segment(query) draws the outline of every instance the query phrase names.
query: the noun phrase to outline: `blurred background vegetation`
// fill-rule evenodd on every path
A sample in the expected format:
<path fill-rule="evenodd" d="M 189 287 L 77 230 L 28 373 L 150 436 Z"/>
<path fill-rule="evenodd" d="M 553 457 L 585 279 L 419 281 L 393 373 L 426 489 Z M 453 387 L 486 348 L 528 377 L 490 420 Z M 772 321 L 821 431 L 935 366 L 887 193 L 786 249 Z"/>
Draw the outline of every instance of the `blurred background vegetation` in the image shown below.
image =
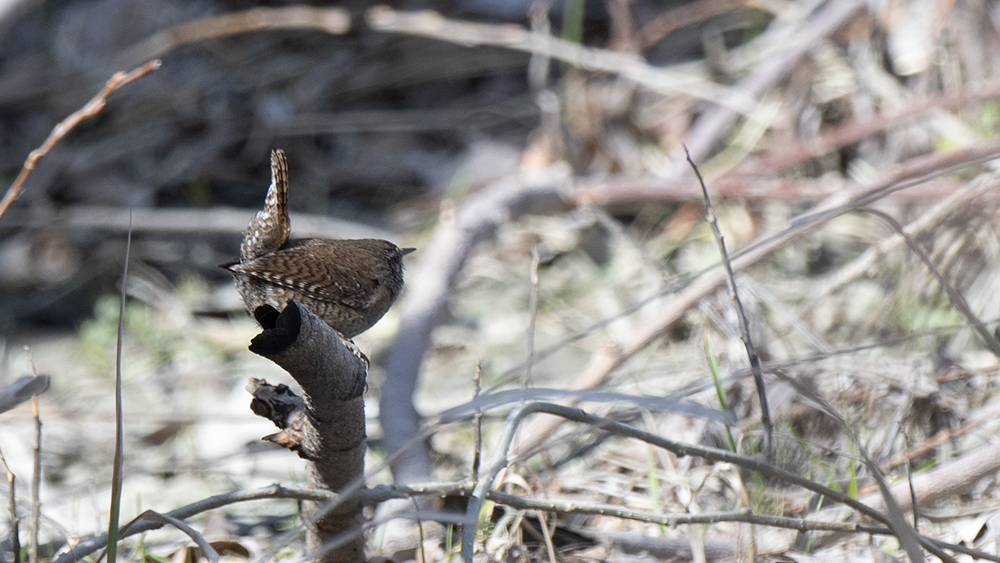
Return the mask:
<path fill-rule="evenodd" d="M 379 30 L 366 2 L 312 3 L 351 22 L 345 33 L 286 28 L 233 33 L 218 16 L 259 8 L 288 9 L 296 3 L 198 0 L 10 0 L 0 5 L 0 176 L 7 185 L 59 121 L 83 105 L 112 74 L 159 56 L 163 67 L 113 94 L 105 110 L 70 133 L 37 165 L 17 202 L 0 221 L 0 384 L 27 372 L 25 345 L 54 384 L 42 400 L 47 436 L 43 457 L 48 540 L 97 531 L 109 476 L 116 299 L 130 212 L 134 218 L 125 355 L 126 413 L 131 451 L 125 505 L 166 509 L 219 491 L 298 479 L 295 459 L 257 443 L 271 428 L 251 416 L 243 386 L 250 375 L 281 381 L 283 373 L 244 350 L 256 331 L 220 263 L 235 257 L 245 224 L 264 200 L 270 150 L 283 147 L 290 157 L 293 236 L 380 237 L 423 249 L 468 200 L 509 180 L 546 172 L 564 179 L 568 212 L 527 214 L 505 224 L 471 253 L 427 348 L 415 403 L 428 416 L 470 399 L 477 364 L 487 387 L 515 386 L 530 350 L 556 346 L 530 373 L 539 386 L 569 386 L 596 352 L 628 342 L 695 274 L 719 261 L 681 146 L 687 142 L 708 177 L 723 231 L 733 251 L 780 230 L 819 202 L 836 203 L 909 169 L 927 180 L 873 204 L 905 224 L 927 218 L 914 237 L 986 322 L 999 314 L 996 166 L 987 158 L 1000 126 L 1000 9 L 995 3 L 916 0 L 861 2 L 702 0 L 396 1 L 388 14 L 432 10 L 452 22 L 475 24 L 482 43 L 416 29 Z M 798 236 L 740 277 L 762 355 L 849 412 L 878 461 L 891 460 L 911 444 L 974 422 L 981 431 L 922 452 L 917 464 L 975 449 L 990 429 L 996 360 L 968 331 L 933 277 L 904 244 L 866 255 L 894 233 L 867 215 L 847 214 Z M 715 342 L 741 436 L 756 436 L 753 391 L 735 372 L 747 362 L 725 292 L 709 293 L 604 383 L 616 389 L 716 404 L 708 379 L 705 338 Z M 531 484 L 596 501 L 620 498 L 675 510 L 740 505 L 725 475 L 706 477 L 691 500 L 664 483 L 650 500 L 649 470 L 667 482 L 675 467 L 635 444 L 581 454 L 569 437 L 557 456 L 531 467 Z M 842 475 L 851 446 L 801 399 L 779 383 L 775 404 L 791 467 L 816 475 Z M 442 479 L 466 475 L 472 450 L 466 428 L 433 436 L 434 469 Z M 229 512 L 229 531 L 244 537 L 279 529 L 295 506 L 274 504 Z M 30 474 L 30 418 L 19 411 L 5 415 L 0 444 L 17 473 Z M 377 398 L 398 313 L 358 340 L 372 360 L 371 395 Z M 678 439 L 721 443 L 721 433 L 702 422 L 658 414 L 641 421 Z M 564 55 L 501 44 L 514 28 L 588 49 Z M 207 18 L 219 37 L 196 41 L 172 27 Z M 996 502 L 990 487 L 981 485 L 962 500 Z M 420 252 L 408 257 L 408 283 L 419 284 Z M 945 199 L 977 182 L 987 186 L 957 202 Z M 836 351 L 861 345 L 874 347 L 825 362 Z M 537 306 L 532 310 L 532 269 L 539 271 Z M 795 513 L 807 504 L 801 497 L 784 508 Z M 373 456 L 381 433 L 372 420 Z M 868 554 L 862 541 L 850 553 Z"/>

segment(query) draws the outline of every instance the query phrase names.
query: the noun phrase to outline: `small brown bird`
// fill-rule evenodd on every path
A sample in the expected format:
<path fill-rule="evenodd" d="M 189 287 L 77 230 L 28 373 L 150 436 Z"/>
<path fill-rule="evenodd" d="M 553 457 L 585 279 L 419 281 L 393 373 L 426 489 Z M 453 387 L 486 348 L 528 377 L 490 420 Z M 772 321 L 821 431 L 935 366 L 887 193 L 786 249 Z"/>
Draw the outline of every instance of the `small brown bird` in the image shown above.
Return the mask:
<path fill-rule="evenodd" d="M 385 314 L 400 294 L 403 284 L 403 257 L 416 249 L 400 248 L 388 241 L 373 239 L 288 239 L 290 232 L 287 204 L 288 175 L 286 158 L 282 150 L 277 150 L 271 153 L 272 180 L 263 209 L 250 222 L 241 247 L 241 256 L 238 261 L 221 265 L 233 273 L 237 288 L 251 314 L 260 306 L 267 304 L 281 311 L 290 299 L 297 300 L 347 338 L 351 338 L 371 327 Z"/>

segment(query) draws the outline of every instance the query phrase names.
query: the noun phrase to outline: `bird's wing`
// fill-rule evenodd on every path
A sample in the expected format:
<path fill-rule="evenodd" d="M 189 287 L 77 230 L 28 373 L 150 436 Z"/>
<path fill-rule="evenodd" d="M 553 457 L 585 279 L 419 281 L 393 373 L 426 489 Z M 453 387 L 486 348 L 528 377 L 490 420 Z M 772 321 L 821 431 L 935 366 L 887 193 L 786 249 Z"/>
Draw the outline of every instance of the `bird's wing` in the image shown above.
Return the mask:
<path fill-rule="evenodd" d="M 292 255 L 279 251 L 245 263 L 231 266 L 231 270 L 247 274 L 278 286 L 301 292 L 304 296 L 320 301 L 341 304 L 345 306 L 358 309 L 367 306 L 375 297 L 380 285 L 379 280 L 359 278 L 356 273 L 333 261 L 319 261 L 311 260 L 307 268 L 302 266 Z"/>

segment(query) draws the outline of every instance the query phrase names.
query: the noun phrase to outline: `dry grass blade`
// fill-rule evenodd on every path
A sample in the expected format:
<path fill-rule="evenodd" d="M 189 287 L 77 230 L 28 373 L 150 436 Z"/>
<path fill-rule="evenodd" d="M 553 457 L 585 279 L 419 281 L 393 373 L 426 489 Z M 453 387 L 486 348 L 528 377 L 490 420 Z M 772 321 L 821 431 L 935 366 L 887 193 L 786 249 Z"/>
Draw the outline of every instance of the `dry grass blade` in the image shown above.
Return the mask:
<path fill-rule="evenodd" d="M 733 271 L 738 271 L 755 264 L 798 237 L 836 217 L 868 205 L 895 192 L 916 186 L 929 180 L 1000 156 L 1000 140 L 978 146 L 911 159 L 853 196 L 844 204 L 831 200 L 815 206 L 807 213 L 791 220 L 786 228 L 773 234 L 761 237 L 731 255 Z M 710 268 L 697 274 L 689 284 L 675 294 L 673 298 L 659 313 L 636 330 L 632 338 L 616 350 L 603 349 L 594 353 L 583 372 L 574 383 L 575 388 L 590 388 L 601 384 L 607 376 L 669 329 L 689 308 L 725 282 L 725 274 L 718 269 Z M 527 451 L 538 446 L 561 423 L 557 419 L 547 418 L 526 425 L 519 451 Z"/>
<path fill-rule="evenodd" d="M 771 456 L 772 437 L 773 429 L 760 359 L 757 353 L 750 334 L 749 321 L 739 296 L 734 272 L 724 239 L 717 222 L 707 187 L 698 168 L 685 148 L 688 162 L 696 175 L 701 188 L 704 199 L 706 220 L 710 226 L 718 246 L 731 298 L 739 320 L 740 335 L 745 347 L 758 394 L 761 411 L 761 419 L 764 430 L 763 450 L 767 456 Z"/>
<path fill-rule="evenodd" d="M 882 471 L 870 456 L 861 441 L 855 428 L 830 404 L 812 390 L 795 379 L 781 376 L 783 380 L 790 384 L 798 392 L 812 401 L 828 416 L 833 419 L 843 428 L 876 482 L 887 513 L 882 520 L 888 525 L 912 562 L 924 562 L 923 547 L 944 561 L 955 561 L 938 547 L 931 539 L 920 537 L 915 528 L 908 523 L 904 513 L 887 485 Z"/>
<path fill-rule="evenodd" d="M 878 466 L 870 457 L 853 428 L 848 428 L 848 433 L 861 454 L 864 461 L 877 483 L 881 494 L 886 504 L 888 520 L 896 538 L 904 549 L 912 563 L 922 563 L 925 559 L 917 532 L 908 522 L 903 511 L 893 497 L 886 483 L 884 476 Z M 957 563 L 954 559 L 947 555 L 936 546 L 929 544 L 924 546 L 943 561 Z"/>
<path fill-rule="evenodd" d="M 968 321 L 990 351 L 1000 359 L 1000 342 L 994 334 L 988 330 L 981 320 L 975 314 L 964 297 L 948 280 L 938 269 L 923 248 L 907 234 L 903 226 L 890 216 L 880 211 L 868 208 L 858 210 L 871 215 L 880 219 L 892 228 L 897 234 L 903 238 L 910 249 L 915 253 L 936 279 L 949 298 L 952 304 Z"/>
<path fill-rule="evenodd" d="M 995 172 L 980 175 L 943 198 L 924 214 L 906 226 L 905 233 L 912 238 L 918 237 L 936 226 L 948 216 L 964 206 L 973 206 L 976 199 L 996 189 L 1000 178 Z M 902 236 L 895 235 L 881 241 L 844 266 L 821 285 L 815 293 L 815 299 L 825 298 L 863 276 L 866 271 L 873 267 L 882 256 L 905 241 Z"/>
<path fill-rule="evenodd" d="M 545 517 L 546 512 L 538 510 L 535 515 L 539 522 L 539 527 L 541 531 L 549 560 L 550 563 L 556 563 L 557 561 L 555 550 L 552 539 L 552 534 Z"/>
<path fill-rule="evenodd" d="M 6 412 L 27 401 L 48 389 L 49 383 L 49 377 L 44 375 L 39 376 L 23 376 L 14 382 L 0 389 L 0 413 Z"/>
<path fill-rule="evenodd" d="M 4 215 L 10 206 L 19 196 L 23 188 L 23 184 L 39 160 L 49 152 L 55 144 L 82 122 L 95 116 L 104 109 L 108 97 L 111 93 L 158 68 L 161 64 L 159 60 L 153 60 L 129 72 L 119 72 L 114 74 L 100 91 L 80 109 L 71 114 L 55 126 L 50 134 L 39 148 L 32 151 L 28 156 L 20 172 L 0 202 L 0 219 Z"/>
<path fill-rule="evenodd" d="M 108 535 L 108 542 L 107 546 L 109 563 L 114 563 L 116 559 L 121 497 L 123 480 L 123 449 L 124 445 L 123 422 L 122 393 L 122 374 L 121 370 L 122 350 L 124 334 L 124 318 L 127 292 L 128 270 L 129 259 L 131 248 L 131 230 L 129 230 L 126 242 L 125 257 L 121 284 L 117 334 L 115 368 L 115 441 Z"/>

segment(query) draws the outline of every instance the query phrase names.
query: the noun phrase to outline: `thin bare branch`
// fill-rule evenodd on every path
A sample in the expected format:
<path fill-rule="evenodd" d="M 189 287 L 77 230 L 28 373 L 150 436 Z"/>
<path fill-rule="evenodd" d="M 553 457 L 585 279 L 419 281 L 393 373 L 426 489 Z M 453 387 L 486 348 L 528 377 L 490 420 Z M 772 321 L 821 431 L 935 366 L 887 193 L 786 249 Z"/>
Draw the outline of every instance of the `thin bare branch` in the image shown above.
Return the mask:
<path fill-rule="evenodd" d="M 308 500 L 320 502 L 337 502 L 348 497 L 319 489 L 289 488 L 276 484 L 260 489 L 234 491 L 214 496 L 189 504 L 166 513 L 170 517 L 182 520 L 211 510 L 238 503 L 259 500 L 280 499 Z M 391 499 L 406 499 L 416 496 L 428 496 L 435 497 L 451 494 L 467 494 L 472 488 L 466 483 L 448 482 L 421 484 L 406 487 L 396 486 L 390 487 L 386 486 L 367 489 L 354 490 L 349 497 L 368 504 L 373 504 Z M 77 546 L 56 558 L 52 563 L 75 563 L 107 545 L 107 533 L 81 541 Z M 121 531 L 122 538 L 161 528 L 165 523 L 151 520 L 142 520 Z"/>
<path fill-rule="evenodd" d="M 10 543 L 13 556 L 13 563 L 20 563 L 21 559 L 21 548 L 19 532 L 20 519 L 17 514 L 16 499 L 16 477 L 8 465 L 2 450 L 0 450 L 0 463 L 3 467 L 7 477 L 8 487 L 8 509 L 10 516 Z"/>
<path fill-rule="evenodd" d="M 145 520 L 157 522 L 171 525 L 184 533 L 192 539 L 198 546 L 202 550 L 202 554 L 212 563 L 217 563 L 219 560 L 219 555 L 202 534 L 201 534 L 180 519 L 151 510 L 147 510 L 137 516 L 120 530 L 123 535 L 127 533 L 129 528 L 139 522 Z"/>
<path fill-rule="evenodd" d="M 706 220 L 709 224 L 718 246 L 729 291 L 730 296 L 738 317 L 741 339 L 744 343 L 758 395 L 761 411 L 761 419 L 764 431 L 763 451 L 767 457 L 771 457 L 773 428 L 760 359 L 752 340 L 748 318 L 740 298 L 731 261 L 725 243 L 724 239 L 715 216 L 708 190 L 700 171 L 685 148 L 687 159 L 695 174 L 700 185 L 704 199 Z"/>
<path fill-rule="evenodd" d="M 563 514 L 594 515 L 607 516 L 673 527 L 681 525 L 698 524 L 711 524 L 723 522 L 743 522 L 788 529 L 847 532 L 859 532 L 882 535 L 891 534 L 891 530 L 884 526 L 874 526 L 850 522 L 826 521 L 810 518 L 801 518 L 753 513 L 749 510 L 732 512 L 667 514 L 659 512 L 631 509 L 626 506 L 550 499 L 536 499 L 523 497 L 492 489 L 488 494 L 489 500 L 515 508 L 525 510 L 538 510 Z"/>
<path fill-rule="evenodd" d="M 530 286 L 529 301 L 528 305 L 529 323 L 527 329 L 527 343 L 528 349 L 526 363 L 526 367 L 522 375 L 521 382 L 521 387 L 526 388 L 533 385 L 531 374 L 531 369 L 534 362 L 535 344 L 535 332 L 536 328 L 539 286 L 539 268 L 540 256 L 537 244 L 532 249 L 531 253 L 530 274 L 529 272 Z"/>
<path fill-rule="evenodd" d="M 903 107 L 894 107 L 883 113 L 875 116 L 867 116 L 830 129 L 815 137 L 798 139 L 764 155 L 749 168 L 755 172 L 771 171 L 775 172 L 810 159 L 824 155 L 870 136 L 878 134 L 920 118 L 929 112 L 961 108 L 973 103 L 994 99 L 1000 95 L 1000 81 L 993 80 L 968 84 L 956 91 L 909 100 Z"/>
<path fill-rule="evenodd" d="M 651 91 L 666 95 L 684 95 L 716 103 L 738 114 L 751 113 L 757 102 L 741 90 L 722 86 L 692 72 L 680 72 L 650 65 L 637 56 L 589 47 L 549 35 L 535 33 L 520 26 L 508 24 L 502 25 L 466 22 L 449 19 L 434 11 L 407 12 L 397 11 L 385 6 L 377 6 L 367 11 L 365 18 L 369 26 L 378 31 L 421 36 L 468 46 L 488 45 L 520 51 L 561 61 L 582 69 L 606 72 L 626 78 Z"/>
<path fill-rule="evenodd" d="M 632 426 L 587 413 L 581 409 L 548 403 L 533 402 L 516 407 L 508 416 L 492 457 L 486 464 L 470 497 L 466 515 L 471 519 L 480 512 L 483 501 L 491 495 L 492 486 L 501 470 L 508 465 L 514 436 L 525 419 L 538 413 L 548 413 L 570 421 L 581 423 L 611 433 L 639 440 L 667 450 L 679 456 L 699 457 L 711 462 L 731 463 L 747 470 L 758 471 L 767 476 L 811 491 L 850 508 L 889 527 L 894 528 L 892 520 L 880 511 L 841 492 L 804 478 L 783 468 L 777 467 L 758 457 L 745 456 L 725 450 L 676 442 Z M 964 553 L 962 548 L 917 535 L 917 539 L 922 547 L 938 554 L 942 548 Z M 471 560 L 476 531 L 474 526 L 468 526 L 463 532 L 463 560 Z M 988 560 L 1000 562 L 1000 556 L 984 554 Z"/>
<path fill-rule="evenodd" d="M 273 8 L 260 7 L 183 23 L 157 33 L 129 48 L 119 61 L 119 66 L 130 67 L 142 61 L 160 57 L 182 46 L 207 40 L 258 31 L 298 29 L 310 29 L 336 35 L 347 33 L 351 27 L 351 16 L 346 10 L 338 8 L 322 8 L 302 5 Z"/>
<path fill-rule="evenodd" d="M 904 228 L 904 233 L 912 237 L 917 237 L 940 224 L 946 217 L 965 206 L 972 205 L 976 199 L 996 189 L 1000 182 L 1000 174 L 993 172 L 978 175 L 972 182 L 965 182 Z M 874 266 L 882 256 L 905 242 L 903 236 L 896 234 L 881 241 L 841 268 L 822 283 L 814 293 L 813 301 L 822 299 L 839 290 L 861 277 Z"/>
<path fill-rule="evenodd" d="M 547 499 L 529 499 L 490 489 L 486 494 L 489 499 L 515 508 L 527 510 L 533 509 L 568 514 L 603 515 L 665 525 L 701 524 L 730 521 L 750 521 L 764 525 L 800 530 L 817 530 L 879 534 L 891 533 L 888 527 L 837 521 L 831 517 L 806 519 L 763 515 L 746 512 L 691 514 L 667 514 L 630 509 L 622 506 L 572 502 Z M 195 502 L 166 513 L 171 517 L 183 520 L 204 512 L 239 503 L 259 500 L 280 499 L 335 501 L 340 495 L 317 489 L 289 488 L 277 484 L 260 489 L 232 491 Z M 354 491 L 351 496 L 366 504 L 372 505 L 392 499 L 408 499 L 419 496 L 436 497 L 448 495 L 470 495 L 474 486 L 467 482 L 444 482 L 398 486 L 379 486 Z M 939 492 L 929 501 L 919 491 L 940 481 L 946 474 L 965 473 L 964 465 L 983 457 L 974 451 L 964 458 L 932 470 L 926 477 L 918 476 L 914 484 L 925 504 L 949 495 L 957 494 L 958 489 L 951 487 Z M 53 563 L 67 563 L 78 561 L 107 543 L 105 534 L 81 541 L 73 550 L 59 556 Z M 127 537 L 162 527 L 162 522 L 144 520 L 123 531 L 121 537 Z M 935 542 L 938 546 L 993 561 L 1000 561 L 998 557 L 961 547 Z M 997 470 L 993 464 L 981 464 L 975 475 L 981 476 Z M 881 495 L 862 499 L 863 504 L 882 501 Z M 696 448 L 690 455 L 702 457 L 704 453 Z M 738 463 L 744 456 L 737 456 L 731 462 Z M 1000 453 L 1000 445 L 990 447 Z M 985 457 L 996 459 L 1000 457 L 992 454 Z M 745 458 L 757 463 L 762 463 L 754 458 Z"/>
<path fill-rule="evenodd" d="M 751 96 L 755 101 L 791 71 L 800 60 L 825 38 L 837 31 L 866 6 L 864 0 L 840 0 L 822 5 L 801 27 L 793 30 L 776 29 L 760 63 L 755 66 L 749 75 L 740 81 L 735 88 L 743 96 Z M 686 145 L 695 161 L 706 158 L 739 115 L 732 108 L 732 104 L 721 103 L 702 114 L 688 132 Z M 683 163 L 678 162 L 674 170 L 678 176 Z"/>
<path fill-rule="evenodd" d="M 92 205 L 74 205 L 64 209 L 43 211 L 30 209 L 25 213 L 10 217 L 0 228 L 7 229 L 92 229 L 125 234 L 129 229 L 131 216 L 133 220 L 133 233 L 147 233 L 186 234 L 197 233 L 226 234 L 243 233 L 248 222 L 254 216 L 255 210 L 218 207 L 207 209 L 179 209 L 163 208 L 131 210 L 119 207 Z M 304 237 L 337 238 L 392 238 L 392 232 L 356 221 L 333 218 L 317 214 L 291 213 L 289 218 L 296 226 L 296 235 Z"/>
<path fill-rule="evenodd" d="M 29 562 L 34 563 L 39 562 L 39 539 L 41 515 L 41 503 L 40 499 L 41 473 L 42 423 L 40 417 L 39 405 L 37 395 L 32 395 L 31 400 L 32 414 L 34 425 L 33 466 L 31 489 L 32 512 L 31 517 L 31 534 L 29 546 Z M 33 376 L 39 378 L 30 348 L 26 346 L 25 349 L 29 366 Z"/>
<path fill-rule="evenodd" d="M 481 464 L 482 452 L 482 420 L 483 416 L 482 409 L 477 408 L 473 416 L 474 432 L 474 450 L 472 464 L 472 476 L 473 482 L 477 478 Z M 474 379 L 474 395 L 473 400 L 478 399 L 481 391 L 481 363 L 477 361 Z"/>
<path fill-rule="evenodd" d="M 103 110 L 111 93 L 158 68 L 161 64 L 159 60 L 153 60 L 129 72 L 116 72 L 99 92 L 80 109 L 70 115 L 55 126 L 50 134 L 40 147 L 32 151 L 28 156 L 20 172 L 0 202 L 0 219 L 4 215 L 10 206 L 20 195 L 25 181 L 40 159 L 50 151 L 52 147 L 82 122 L 95 116 Z"/>

